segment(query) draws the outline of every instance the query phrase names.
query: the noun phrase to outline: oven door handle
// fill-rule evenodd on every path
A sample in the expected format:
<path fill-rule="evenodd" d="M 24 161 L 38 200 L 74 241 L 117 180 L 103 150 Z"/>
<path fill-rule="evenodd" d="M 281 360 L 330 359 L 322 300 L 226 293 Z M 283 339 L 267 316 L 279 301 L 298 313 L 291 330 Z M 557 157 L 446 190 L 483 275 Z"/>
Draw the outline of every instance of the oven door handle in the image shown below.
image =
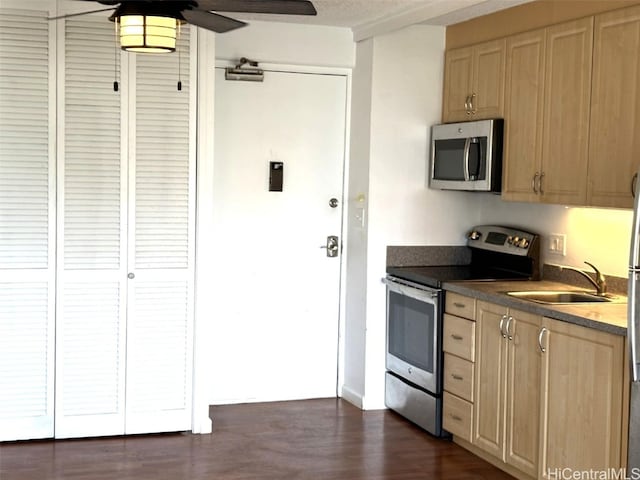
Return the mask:
<path fill-rule="evenodd" d="M 469 162 L 470 150 L 471 138 L 467 137 L 465 140 L 463 159 L 464 163 L 463 167 L 464 181 L 470 181 Z"/>
<path fill-rule="evenodd" d="M 435 303 L 441 293 L 441 289 L 435 289 L 410 282 L 400 281 L 388 278 L 382 278 L 382 282 L 386 285 L 389 290 L 405 296 L 430 303 Z"/>

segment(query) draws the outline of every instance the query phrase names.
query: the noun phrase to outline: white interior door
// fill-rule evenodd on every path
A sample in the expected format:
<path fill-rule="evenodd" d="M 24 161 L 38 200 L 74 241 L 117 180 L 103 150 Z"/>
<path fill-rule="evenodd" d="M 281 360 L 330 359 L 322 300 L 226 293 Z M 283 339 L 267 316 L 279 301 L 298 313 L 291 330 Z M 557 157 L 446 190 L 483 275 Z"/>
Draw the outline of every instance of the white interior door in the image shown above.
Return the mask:
<path fill-rule="evenodd" d="M 195 97 L 189 81 L 189 29 L 183 26 L 178 46 L 183 67 L 181 75 L 182 90 L 177 91 L 178 55 L 133 55 L 130 60 L 136 64 L 130 82 L 136 88 L 131 93 L 131 111 L 135 112 L 134 133 L 130 141 L 129 162 L 129 262 L 127 332 L 127 369 L 125 434 L 186 430 L 191 428 L 194 250 L 195 218 L 195 158 L 192 135 L 194 131 Z"/>
<path fill-rule="evenodd" d="M 55 221 L 55 131 L 50 126 L 50 118 L 55 114 L 54 63 L 47 54 L 53 46 L 55 38 L 47 18 L 52 13 L 47 2 L 2 1 L 0 5 L 0 441 L 52 437 L 54 428 Z"/>
<path fill-rule="evenodd" d="M 61 83 L 64 87 L 60 92 L 58 186 L 58 272 L 56 334 L 56 378 L 55 437 L 60 438 L 123 434 L 125 413 L 126 282 L 127 266 L 126 234 L 127 174 L 125 157 L 127 128 L 126 91 L 114 92 L 111 86 L 114 56 L 113 27 L 101 17 L 72 17 L 60 23 L 60 47 Z"/>
<path fill-rule="evenodd" d="M 215 103 L 214 223 L 218 232 L 215 244 L 216 287 L 212 293 L 215 299 L 213 352 L 212 403 L 223 403 L 282 400 L 335 396 L 337 379 L 340 270 L 341 255 L 330 259 L 324 246 L 329 235 L 341 236 L 346 114 L 347 81 L 345 76 L 268 71 L 262 83 L 224 80 L 224 69 L 217 69 Z M 269 162 L 283 162 L 283 192 L 269 192 Z M 339 201 L 334 209 L 329 204 L 331 197 Z"/>

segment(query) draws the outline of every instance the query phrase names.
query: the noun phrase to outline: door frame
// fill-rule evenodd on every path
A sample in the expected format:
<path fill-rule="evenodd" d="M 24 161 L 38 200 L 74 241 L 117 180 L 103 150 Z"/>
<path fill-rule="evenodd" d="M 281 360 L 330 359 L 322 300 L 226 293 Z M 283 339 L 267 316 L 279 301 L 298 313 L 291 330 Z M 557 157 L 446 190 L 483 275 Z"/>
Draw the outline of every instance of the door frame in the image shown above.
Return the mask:
<path fill-rule="evenodd" d="M 212 186 L 215 168 L 213 131 L 215 124 L 215 69 L 236 66 L 233 60 L 215 59 L 215 36 L 198 28 L 197 40 L 198 46 L 198 105 L 208 108 L 198 108 L 197 138 L 196 273 L 194 347 L 193 433 L 211 433 L 211 421 L 208 417 L 209 393 L 208 375 L 211 363 L 210 357 L 207 353 L 207 339 L 214 335 L 211 321 L 208 317 L 214 308 L 207 294 L 212 288 L 214 274 L 202 266 L 211 264 L 211 255 L 206 246 L 211 244 L 215 234 L 212 218 L 213 191 Z M 265 73 L 274 72 L 342 76 L 346 81 L 345 123 L 343 163 L 341 219 L 341 253 L 340 257 L 338 330 L 337 334 L 338 350 L 336 381 L 336 397 L 340 397 L 344 383 L 345 334 L 346 270 L 348 224 L 347 205 L 349 198 L 348 186 L 352 82 L 352 70 L 345 68 L 259 62 Z M 207 417 L 203 416 L 206 407 Z"/>

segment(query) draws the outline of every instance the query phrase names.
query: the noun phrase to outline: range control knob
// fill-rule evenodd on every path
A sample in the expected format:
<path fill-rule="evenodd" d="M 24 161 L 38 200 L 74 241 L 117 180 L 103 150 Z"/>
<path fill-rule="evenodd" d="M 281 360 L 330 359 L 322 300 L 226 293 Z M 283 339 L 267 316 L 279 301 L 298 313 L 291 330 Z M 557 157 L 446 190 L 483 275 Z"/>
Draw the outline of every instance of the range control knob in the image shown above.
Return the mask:
<path fill-rule="evenodd" d="M 513 236 L 515 237 L 512 237 L 511 245 L 518 247 L 516 246 L 518 246 L 521 239 L 517 236 Z"/>
<path fill-rule="evenodd" d="M 480 232 L 473 230 L 468 234 L 468 238 L 471 240 L 476 240 L 480 239 L 482 235 Z"/>
<path fill-rule="evenodd" d="M 525 238 L 521 238 L 520 241 L 517 246 L 521 248 L 526 248 L 528 247 L 530 242 Z"/>

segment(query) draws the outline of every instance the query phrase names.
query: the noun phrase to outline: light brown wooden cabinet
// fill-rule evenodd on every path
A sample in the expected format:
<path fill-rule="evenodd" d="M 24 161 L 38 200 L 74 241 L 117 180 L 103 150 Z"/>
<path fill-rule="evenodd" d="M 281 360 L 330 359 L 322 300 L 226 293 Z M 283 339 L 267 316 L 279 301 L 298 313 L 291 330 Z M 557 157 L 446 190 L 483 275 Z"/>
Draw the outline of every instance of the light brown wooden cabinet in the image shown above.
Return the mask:
<path fill-rule="evenodd" d="M 503 166 L 503 186 L 502 197 L 508 200 L 534 202 L 539 201 L 536 183 L 541 169 L 542 129 L 544 98 L 544 86 L 546 29 L 542 29 L 507 38 L 506 47 L 506 74 L 505 97 L 505 127 L 503 156 L 505 160 Z"/>
<path fill-rule="evenodd" d="M 537 338 L 542 320 L 539 316 L 484 302 L 478 302 L 476 324 L 476 355 L 474 384 L 475 388 L 473 417 L 474 423 L 472 444 L 532 478 L 537 476 L 540 408 L 541 353 L 537 346 Z"/>
<path fill-rule="evenodd" d="M 542 340 L 545 350 L 543 355 L 541 399 L 542 407 L 540 446 L 540 479 L 558 478 L 557 472 L 569 467 L 572 471 L 602 471 L 619 468 L 621 463 L 624 363 L 624 337 L 550 319 L 544 318 Z"/>
<path fill-rule="evenodd" d="M 586 204 L 587 179 L 586 164 L 588 145 L 592 63 L 593 17 L 561 24 L 509 38 L 507 42 L 506 91 L 506 124 L 503 187 L 503 198 L 510 200 L 581 205 Z"/>
<path fill-rule="evenodd" d="M 445 309 L 443 335 L 444 365 L 443 428 L 464 441 L 471 442 L 472 438 L 474 390 L 473 386 L 474 376 L 475 342 L 475 322 L 476 300 L 468 297 L 451 292 L 447 292 L 445 299 Z"/>
<path fill-rule="evenodd" d="M 640 6 L 597 15 L 595 19 L 589 153 L 587 204 L 599 206 L 633 208 L 632 182 L 640 164 L 640 74 Z"/>
<path fill-rule="evenodd" d="M 501 39 L 467 47 L 447 51 L 445 59 L 445 78 L 443 104 L 443 122 L 450 122 L 503 117 L 504 88 L 505 40 Z"/>

